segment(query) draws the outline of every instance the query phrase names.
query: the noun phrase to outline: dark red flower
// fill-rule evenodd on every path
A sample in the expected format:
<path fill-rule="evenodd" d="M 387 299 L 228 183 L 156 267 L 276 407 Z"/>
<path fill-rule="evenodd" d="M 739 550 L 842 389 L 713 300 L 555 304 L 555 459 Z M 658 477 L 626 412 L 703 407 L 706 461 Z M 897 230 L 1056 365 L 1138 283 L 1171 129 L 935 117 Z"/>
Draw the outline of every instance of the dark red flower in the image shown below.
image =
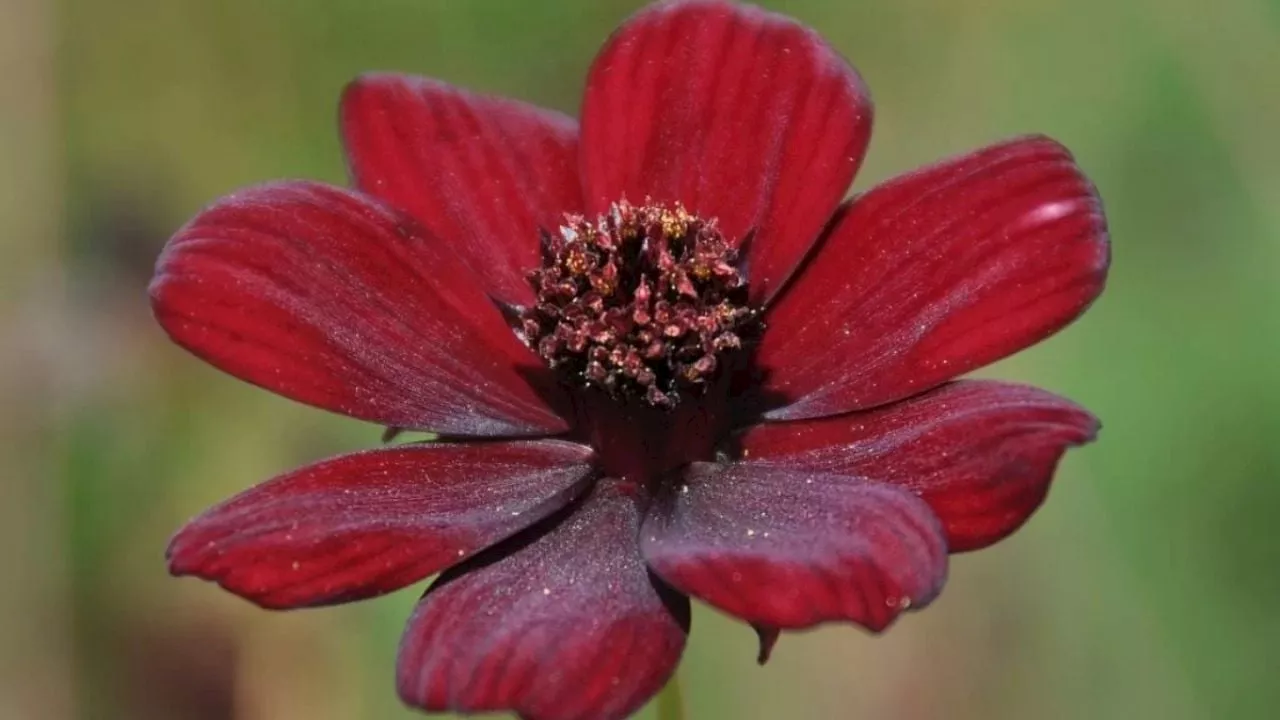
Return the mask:
<path fill-rule="evenodd" d="M 581 120 L 424 79 L 374 74 L 352 82 L 341 101 L 341 126 L 355 191 L 297 180 L 243 190 L 213 203 L 172 238 L 159 261 L 151 291 L 156 317 L 176 342 L 224 371 L 292 399 L 393 428 L 431 430 L 443 438 L 342 456 L 275 478 L 199 516 L 176 535 L 168 551 L 172 572 L 207 578 L 267 608 L 321 605 L 380 595 L 441 572 L 412 616 L 400 650 L 398 689 L 406 702 L 430 710 L 513 710 L 528 719 L 621 718 L 641 707 L 671 676 L 689 631 L 689 597 L 696 597 L 755 626 L 765 656 L 780 632 L 843 620 L 877 631 L 938 595 L 950 552 L 980 549 L 1014 532 L 1042 502 L 1064 449 L 1092 440 L 1098 424 L 1088 412 L 1048 392 L 1002 382 L 953 379 L 1045 338 L 1076 318 L 1103 289 L 1109 246 L 1099 197 L 1062 146 L 1042 136 L 1012 140 L 927 167 L 842 202 L 869 140 L 872 109 L 863 81 L 814 32 L 782 16 L 718 0 L 655 4 L 630 20 L 607 42 L 589 73 Z"/>

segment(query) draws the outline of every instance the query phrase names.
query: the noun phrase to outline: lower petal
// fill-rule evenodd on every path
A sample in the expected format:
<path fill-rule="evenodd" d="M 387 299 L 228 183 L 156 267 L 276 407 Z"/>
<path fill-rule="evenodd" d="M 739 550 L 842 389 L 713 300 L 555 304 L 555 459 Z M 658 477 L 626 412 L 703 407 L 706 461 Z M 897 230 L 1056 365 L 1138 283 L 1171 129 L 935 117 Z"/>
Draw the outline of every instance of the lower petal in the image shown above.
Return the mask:
<path fill-rule="evenodd" d="M 519 537 L 442 576 L 424 597 L 408 624 L 398 659 L 398 689 L 405 702 L 429 711 L 468 713 L 512 711 L 529 720 L 606 720 L 627 718 L 662 688 L 676 668 L 689 628 L 689 600 L 652 578 L 636 547 L 639 518 L 634 499 L 622 493 L 612 480 L 605 480 L 583 501 L 543 527 Z"/>
<path fill-rule="evenodd" d="M 1046 497 L 1056 466 L 1067 449 L 1093 440 L 1099 423 L 1088 411 L 1054 394 L 1028 386 L 991 381 L 959 381 L 884 408 L 818 420 L 761 424 L 745 432 L 739 439 L 742 454 L 759 463 L 800 473 L 829 473 L 849 478 L 850 482 L 890 483 L 920 496 L 940 518 L 951 552 L 979 549 L 1004 538 L 1024 524 Z"/>
<path fill-rule="evenodd" d="M 288 608 L 345 602 L 390 592 L 427 577 L 532 524 L 569 503 L 592 473 L 590 449 L 568 442 L 544 441 L 474 444 L 422 444 L 362 452 L 330 459 L 270 480 L 214 508 L 188 523 L 171 541 L 167 555 L 174 575 L 193 575 L 217 582 L 228 590 L 267 608 Z"/>
<path fill-rule="evenodd" d="M 898 487 L 854 482 L 833 475 L 799 472 L 748 462 L 725 464 L 697 463 L 690 467 L 679 490 L 653 506 L 642 528 L 642 551 L 651 568 L 675 588 L 764 629 L 761 658 L 767 658 L 772 630 L 806 628 L 825 621 L 848 620 L 877 632 L 888 626 L 905 608 L 927 605 L 941 589 L 947 570 L 946 546 L 936 518 L 924 502 Z"/>

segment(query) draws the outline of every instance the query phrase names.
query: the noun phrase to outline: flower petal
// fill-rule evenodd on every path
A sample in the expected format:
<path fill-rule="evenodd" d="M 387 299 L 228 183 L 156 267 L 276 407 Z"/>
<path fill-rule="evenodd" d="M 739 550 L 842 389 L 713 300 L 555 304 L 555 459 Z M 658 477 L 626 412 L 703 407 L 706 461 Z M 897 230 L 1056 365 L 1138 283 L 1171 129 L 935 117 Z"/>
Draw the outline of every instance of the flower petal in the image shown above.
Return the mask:
<path fill-rule="evenodd" d="M 905 608 L 926 606 L 942 588 L 947 566 L 946 546 L 937 520 L 924 501 L 897 487 L 857 482 L 839 476 L 800 471 L 753 462 L 721 464 L 694 463 L 685 474 L 685 485 L 652 508 L 641 531 L 642 551 L 651 568 L 674 587 L 767 631 L 806 628 L 825 621 L 849 620 L 877 632 L 888 626 Z M 772 641 L 762 634 L 761 658 L 767 658 Z"/>
<path fill-rule="evenodd" d="M 171 541 L 167 556 L 174 575 L 193 575 L 217 582 L 228 590 L 267 608 L 287 608 L 344 602 L 386 593 L 423 579 L 536 522 L 570 502 L 593 472 L 588 447 L 560 441 L 524 441 L 504 443 L 417 444 L 357 453 L 326 460 L 270 480 L 210 510 L 187 524 Z"/>
<path fill-rule="evenodd" d="M 160 258 L 150 291 L 157 320 L 176 342 L 226 372 L 290 398 L 382 425 L 462 435 L 522 435 L 559 433 L 567 427 L 543 399 L 553 388 L 534 389 L 528 381 L 546 369 L 518 340 L 466 268 L 440 242 L 429 239 L 414 220 L 350 192 L 316 183 L 290 182 L 251 188 L 226 197 L 203 211 L 171 239 Z"/>
<path fill-rule="evenodd" d="M 825 416 L 870 407 L 906 397 L 1011 354 L 1056 332 L 1083 312 L 1103 288 L 1110 256 L 1101 202 L 1065 148 L 1048 138 L 1032 137 L 1003 143 L 912 173 L 875 188 L 851 204 L 768 315 L 758 359 L 765 372 L 764 391 L 791 401 L 767 414 L 770 419 L 790 420 Z"/>
<path fill-rule="evenodd" d="M 730 241 L 741 243 L 751 236 L 748 258 L 752 300 L 762 304 L 780 288 L 820 232 L 846 191 L 865 153 L 871 130 L 872 106 L 865 86 L 857 73 L 813 31 L 785 17 L 752 6 L 714 0 L 659 3 L 638 13 L 614 34 L 598 56 L 589 74 L 583 110 L 583 182 L 589 211 L 600 212 L 615 200 L 680 202 L 693 213 L 716 220 Z"/>
<path fill-rule="evenodd" d="M 535 297 L 525 274 L 540 263 L 540 229 L 553 231 L 562 224 L 564 213 L 581 213 L 582 205 L 577 152 L 577 123 L 570 117 L 512 100 L 475 94 L 430 79 L 392 74 L 375 74 L 359 77 L 344 91 L 340 112 L 341 131 L 353 180 L 358 188 L 416 216 L 434 236 L 444 239 L 485 284 L 491 295 L 510 304 L 531 304 Z"/>
<path fill-rule="evenodd" d="M 1055 468 L 1066 449 L 1092 441 L 1099 424 L 1090 413 L 1069 401 L 1037 388 L 991 381 L 960 381 L 876 410 L 805 422 L 763 423 L 747 431 L 740 439 L 742 451 L 752 462 L 797 472 L 836 474 L 860 482 L 886 483 L 901 487 L 923 498 L 940 518 L 951 552 L 979 549 L 1006 537 L 1025 522 L 1046 497 Z"/>
<path fill-rule="evenodd" d="M 443 575 L 427 593 L 409 622 L 398 660 L 398 688 L 406 703 L 431 711 L 477 712 L 510 710 L 529 720 L 607 720 L 625 718 L 638 709 L 668 681 L 682 652 L 689 626 L 689 600 L 654 581 L 640 557 L 636 543 L 639 521 L 633 498 L 622 495 L 608 479 L 597 485 L 594 493 L 541 535 L 531 534 L 514 539 L 513 547 L 499 548 Z"/>

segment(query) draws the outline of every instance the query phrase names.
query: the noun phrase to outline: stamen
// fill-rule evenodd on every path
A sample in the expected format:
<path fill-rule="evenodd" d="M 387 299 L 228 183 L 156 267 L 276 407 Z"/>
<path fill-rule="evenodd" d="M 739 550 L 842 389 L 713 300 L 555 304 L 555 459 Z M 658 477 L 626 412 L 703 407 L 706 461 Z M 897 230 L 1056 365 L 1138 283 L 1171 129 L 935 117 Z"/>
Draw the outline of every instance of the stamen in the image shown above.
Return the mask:
<path fill-rule="evenodd" d="M 714 220 L 706 221 L 687 212 L 679 203 L 672 208 L 647 203 L 638 207 L 621 200 L 593 222 L 581 216 L 568 216 L 557 234 L 543 236 L 543 267 L 529 274 L 539 301 L 521 314 L 519 326 L 526 343 L 571 381 L 603 389 L 617 398 L 636 397 L 658 407 L 673 407 L 686 392 L 701 392 L 723 364 L 723 355 L 741 349 L 744 337 L 759 332 L 759 312 L 747 305 L 746 284 L 737 267 L 737 252 L 718 231 Z"/>

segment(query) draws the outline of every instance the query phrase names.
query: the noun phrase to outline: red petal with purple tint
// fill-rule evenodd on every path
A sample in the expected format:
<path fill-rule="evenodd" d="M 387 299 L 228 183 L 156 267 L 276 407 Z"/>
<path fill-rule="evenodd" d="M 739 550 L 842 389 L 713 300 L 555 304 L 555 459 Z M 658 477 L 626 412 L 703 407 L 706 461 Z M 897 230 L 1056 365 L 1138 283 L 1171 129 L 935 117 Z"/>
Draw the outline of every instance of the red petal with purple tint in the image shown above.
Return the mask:
<path fill-rule="evenodd" d="M 167 553 L 171 572 L 216 581 L 228 590 L 267 608 L 287 608 L 344 602 L 387 593 L 423 579 L 536 522 L 569 503 L 592 473 L 589 448 L 560 441 L 528 441 L 507 443 L 425 444 L 362 452 L 330 459 L 270 480 L 210 510 L 186 525 L 172 540 Z"/>
<path fill-rule="evenodd" d="M 668 681 L 681 654 L 689 627 L 689 599 L 655 584 L 635 545 L 639 522 L 634 502 L 608 480 L 544 534 L 519 537 L 446 574 L 429 590 L 409 622 L 399 655 L 398 688 L 406 703 L 429 710 L 468 713 L 510 710 L 529 720 L 616 720 L 635 712 Z"/>
<path fill-rule="evenodd" d="M 921 496 L 941 519 L 951 552 L 982 548 L 1002 539 L 1022 525 L 1045 498 L 1057 463 L 1067 449 L 1093 440 L 1099 424 L 1090 413 L 1063 398 L 1032 387 L 989 381 L 960 381 L 881 409 L 812 421 L 760 424 L 740 437 L 742 452 L 754 463 L 794 472 L 842 475 L 852 481 L 889 483 Z"/>
<path fill-rule="evenodd" d="M 947 572 L 947 551 L 938 521 L 925 503 L 901 488 L 752 462 L 727 464 L 694 463 L 685 474 L 685 485 L 650 510 L 641 532 L 642 550 L 651 568 L 674 587 L 754 625 L 774 629 L 804 629 L 825 621 L 848 620 L 878 632 L 888 626 L 906 607 L 923 607 L 939 593 Z M 766 659 L 772 644 L 765 634 L 760 656 Z"/>
<path fill-rule="evenodd" d="M 174 341 L 228 373 L 295 400 L 387 426 L 426 429 L 458 435 L 520 435 L 557 433 L 567 427 L 526 380 L 546 371 L 539 360 L 520 343 L 473 276 L 441 242 L 428 238 L 415 221 L 357 194 L 316 183 L 292 182 L 247 189 L 226 197 L 200 213 L 168 242 L 150 289 L 156 317 Z"/>
<path fill-rule="evenodd" d="M 1056 332 L 1080 314 L 1102 290 L 1110 257 L 1102 208 L 1093 187 L 1061 144 L 1034 136 L 1000 144 L 894 179 L 853 201 L 768 315 L 758 359 L 766 374 L 763 390 L 791 401 L 767 414 L 770 419 L 789 420 L 826 416 L 874 406 L 917 393 L 1024 348 Z"/>
<path fill-rule="evenodd" d="M 748 257 L 752 301 L 762 304 L 782 286 L 842 198 L 864 156 L 871 129 L 872 107 L 866 88 L 854 70 L 814 32 L 785 17 L 737 3 L 697 0 L 657 4 L 637 14 L 616 32 L 598 56 L 589 74 L 583 110 L 583 182 L 589 211 L 602 212 L 615 200 L 679 202 L 699 216 L 717 219 L 724 235 L 738 244 L 751 235 Z"/>
<path fill-rule="evenodd" d="M 341 131 L 354 183 L 361 189 L 415 215 L 435 237 L 443 239 L 473 269 L 491 295 L 510 304 L 529 305 L 534 299 L 526 273 L 539 265 L 540 229 L 554 232 L 563 222 L 564 213 L 580 213 L 582 204 L 578 172 L 577 125 L 571 117 L 511 100 L 474 94 L 426 78 L 379 73 L 361 77 L 347 87 L 340 106 Z"/>

